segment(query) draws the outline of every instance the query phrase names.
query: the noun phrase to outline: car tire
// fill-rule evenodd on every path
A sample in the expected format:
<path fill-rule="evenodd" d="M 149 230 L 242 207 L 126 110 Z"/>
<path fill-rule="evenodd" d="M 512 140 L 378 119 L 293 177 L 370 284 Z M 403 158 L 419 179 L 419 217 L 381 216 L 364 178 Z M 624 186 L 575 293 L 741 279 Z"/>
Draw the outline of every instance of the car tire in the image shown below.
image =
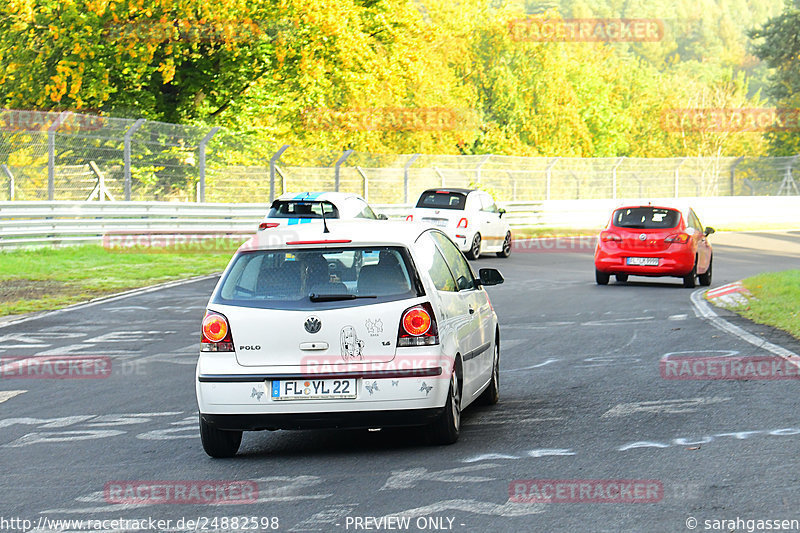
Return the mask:
<path fill-rule="evenodd" d="M 484 390 L 479 399 L 482 404 L 487 405 L 494 405 L 498 403 L 499 399 L 499 370 L 500 346 L 499 337 L 496 336 L 491 379 L 488 387 Z"/>
<path fill-rule="evenodd" d="M 610 278 L 610 274 L 602 272 L 596 269 L 595 276 L 597 285 L 607 285 L 609 282 Z"/>
<path fill-rule="evenodd" d="M 708 269 L 704 274 L 700 274 L 698 277 L 699 284 L 702 286 L 708 286 L 712 283 L 712 279 L 713 271 L 712 273 L 713 261 L 713 255 L 710 259 Z"/>
<path fill-rule="evenodd" d="M 691 272 L 684 276 L 683 277 L 683 288 L 693 288 L 696 286 L 697 272 L 697 261 L 696 258 Z"/>
<path fill-rule="evenodd" d="M 459 439 L 461 416 L 461 388 L 459 384 L 458 372 L 454 371 L 451 378 L 448 394 L 443 413 L 432 423 L 430 436 L 431 440 L 434 444 L 446 445 L 455 443 Z"/>
<path fill-rule="evenodd" d="M 503 243 L 503 247 L 501 251 L 496 253 L 497 256 L 501 258 L 506 258 L 510 256 L 511 250 L 511 232 L 509 231 L 506 235 Z"/>
<path fill-rule="evenodd" d="M 226 431 L 215 428 L 204 421 L 201 414 L 199 420 L 201 441 L 204 450 L 210 457 L 217 458 L 229 458 L 235 456 L 240 446 L 243 432 L 241 431 Z"/>
<path fill-rule="evenodd" d="M 476 233 L 473 238 L 471 246 L 469 250 L 465 254 L 468 259 L 473 260 L 478 259 L 480 255 L 481 237 L 480 233 Z"/>
<path fill-rule="evenodd" d="M 627 274 L 616 274 L 615 276 L 616 282 L 623 283 L 627 282 L 628 280 L 629 275 Z"/>

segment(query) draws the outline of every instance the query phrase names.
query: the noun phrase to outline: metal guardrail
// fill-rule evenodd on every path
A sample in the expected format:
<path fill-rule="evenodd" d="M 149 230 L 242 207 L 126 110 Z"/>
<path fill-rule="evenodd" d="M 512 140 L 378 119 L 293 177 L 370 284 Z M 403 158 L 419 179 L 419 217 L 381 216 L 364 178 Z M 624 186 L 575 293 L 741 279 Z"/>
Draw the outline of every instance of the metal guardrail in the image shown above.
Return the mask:
<path fill-rule="evenodd" d="M 26 202 L 0 202 L 0 250 L 29 246 L 99 243 L 109 235 L 237 235 L 251 235 L 267 211 L 267 204 L 235 204 L 172 202 L 80 202 L 76 201 Z M 703 222 L 711 226 L 737 228 L 753 225 L 757 227 L 781 226 L 785 228 L 800 228 L 800 196 L 767 197 L 763 196 L 681 198 L 678 203 L 693 206 Z M 655 205 L 671 205 L 676 199 L 562 200 L 499 203 L 507 212 L 505 216 L 512 228 L 543 226 L 552 228 L 599 229 L 607 222 L 611 210 L 620 205 L 651 202 Z M 413 207 L 406 204 L 373 205 L 374 210 L 392 219 L 404 219 Z"/>
<path fill-rule="evenodd" d="M 266 204 L 234 204 L 171 202 L 84 202 L 77 201 L 32 202 L 0 202 L 0 248 L 13 248 L 31 246 L 98 243 L 109 234 L 196 234 L 201 232 L 206 235 L 251 235 L 269 208 Z M 540 203 L 514 203 L 503 206 L 508 210 L 507 216 L 512 225 L 530 225 L 536 223 L 535 212 Z M 408 214 L 412 205 L 373 205 L 377 212 L 384 214 L 391 219 L 402 219 Z"/>

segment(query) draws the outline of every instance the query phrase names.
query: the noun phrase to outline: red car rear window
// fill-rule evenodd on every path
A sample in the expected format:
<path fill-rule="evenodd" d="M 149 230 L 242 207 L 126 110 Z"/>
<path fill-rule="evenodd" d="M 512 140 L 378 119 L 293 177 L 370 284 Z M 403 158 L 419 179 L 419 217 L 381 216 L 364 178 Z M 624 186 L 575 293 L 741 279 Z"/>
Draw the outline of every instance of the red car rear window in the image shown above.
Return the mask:
<path fill-rule="evenodd" d="M 664 229 L 673 228 L 677 226 L 680 220 L 680 213 L 676 210 L 660 208 L 646 207 L 638 207 L 634 208 L 623 208 L 615 211 L 612 218 L 612 224 L 617 227 L 624 228 L 647 229 Z"/>

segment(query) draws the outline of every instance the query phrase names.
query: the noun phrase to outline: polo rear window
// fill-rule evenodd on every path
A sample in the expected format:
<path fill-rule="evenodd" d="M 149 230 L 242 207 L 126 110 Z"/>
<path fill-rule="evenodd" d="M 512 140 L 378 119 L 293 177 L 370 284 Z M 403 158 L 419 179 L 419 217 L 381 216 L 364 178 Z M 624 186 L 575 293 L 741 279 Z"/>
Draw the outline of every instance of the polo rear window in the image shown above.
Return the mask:
<path fill-rule="evenodd" d="M 415 207 L 420 208 L 447 209 L 459 210 L 463 210 L 466 202 L 466 195 L 462 193 L 449 191 L 437 191 L 431 190 L 423 193 Z"/>
<path fill-rule="evenodd" d="M 617 209 L 614 213 L 612 219 L 612 224 L 617 227 L 623 228 L 642 229 L 664 229 L 673 228 L 677 226 L 680 220 L 680 214 L 677 210 L 670 209 L 647 207 Z"/>

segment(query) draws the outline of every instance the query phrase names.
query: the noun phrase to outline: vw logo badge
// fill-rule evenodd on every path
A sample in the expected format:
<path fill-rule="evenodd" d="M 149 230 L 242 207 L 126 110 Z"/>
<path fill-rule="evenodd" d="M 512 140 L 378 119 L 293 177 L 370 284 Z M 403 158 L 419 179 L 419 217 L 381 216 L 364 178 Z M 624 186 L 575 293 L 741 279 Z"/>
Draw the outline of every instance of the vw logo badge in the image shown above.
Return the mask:
<path fill-rule="evenodd" d="M 321 327 L 321 321 L 315 316 L 311 316 L 307 318 L 304 324 L 304 329 L 309 333 L 314 334 L 320 331 Z"/>
<path fill-rule="evenodd" d="M 643 233 L 639 235 L 639 240 L 643 241 L 646 240 L 647 237 L 646 234 Z"/>

